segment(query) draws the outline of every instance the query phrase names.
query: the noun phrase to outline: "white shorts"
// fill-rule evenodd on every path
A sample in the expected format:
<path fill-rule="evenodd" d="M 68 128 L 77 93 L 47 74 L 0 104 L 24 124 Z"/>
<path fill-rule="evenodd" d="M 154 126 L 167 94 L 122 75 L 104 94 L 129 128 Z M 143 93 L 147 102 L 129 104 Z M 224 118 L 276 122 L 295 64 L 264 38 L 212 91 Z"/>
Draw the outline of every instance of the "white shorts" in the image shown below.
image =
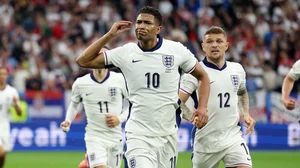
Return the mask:
<path fill-rule="evenodd" d="M 123 145 L 122 141 L 121 141 L 117 143 L 105 143 L 95 140 L 86 140 L 86 153 L 88 157 L 88 163 L 90 168 L 93 168 L 97 166 L 105 165 L 109 168 L 120 168 L 122 162 L 123 154 Z"/>
<path fill-rule="evenodd" d="M 192 158 L 193 168 L 218 168 L 221 160 L 223 160 L 224 163 L 226 167 L 234 167 L 243 166 L 251 168 L 252 167 L 252 163 L 250 153 L 248 148 L 244 140 L 242 138 L 241 140 L 237 142 L 231 146 L 230 147 L 218 152 L 214 153 L 203 153 L 195 151 L 194 150 Z"/>
<path fill-rule="evenodd" d="M 147 136 L 135 135 L 131 133 L 126 133 L 126 139 L 127 150 L 125 154 L 127 159 L 128 165 L 129 168 L 175 168 L 177 161 L 178 152 L 177 151 L 177 147 L 176 134 L 160 137 L 151 137 Z"/>
<path fill-rule="evenodd" d="M 7 152 L 11 150 L 10 139 L 10 131 L 8 126 L 8 128 L 6 127 L 4 128 L 2 124 L 0 127 L 0 146 L 4 148 L 3 149 Z"/>

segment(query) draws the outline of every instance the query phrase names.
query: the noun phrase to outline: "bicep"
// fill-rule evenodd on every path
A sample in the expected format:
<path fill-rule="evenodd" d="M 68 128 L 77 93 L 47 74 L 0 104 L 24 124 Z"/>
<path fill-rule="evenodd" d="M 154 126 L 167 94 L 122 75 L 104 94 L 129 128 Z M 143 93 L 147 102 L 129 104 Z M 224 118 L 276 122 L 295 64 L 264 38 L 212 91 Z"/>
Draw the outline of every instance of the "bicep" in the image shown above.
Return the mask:
<path fill-rule="evenodd" d="M 179 93 L 179 98 L 183 103 L 187 103 L 186 102 L 188 99 L 190 95 L 190 94 L 184 92 L 180 90 Z"/>
<path fill-rule="evenodd" d="M 202 76 L 207 76 L 207 74 L 200 64 L 198 63 L 195 68 L 191 73 L 191 75 L 193 75 L 196 79 L 200 80 L 204 77 Z"/>

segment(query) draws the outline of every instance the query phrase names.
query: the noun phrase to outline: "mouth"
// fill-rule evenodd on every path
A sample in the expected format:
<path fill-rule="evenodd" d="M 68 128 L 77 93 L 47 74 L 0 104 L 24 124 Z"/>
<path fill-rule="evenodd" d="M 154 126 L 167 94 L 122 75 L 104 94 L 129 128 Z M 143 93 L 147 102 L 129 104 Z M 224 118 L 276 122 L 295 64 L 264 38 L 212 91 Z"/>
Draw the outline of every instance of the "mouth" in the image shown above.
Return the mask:
<path fill-rule="evenodd" d="M 215 53 L 219 53 L 219 50 L 213 50 L 210 52 Z"/>
<path fill-rule="evenodd" d="M 139 35 L 146 35 L 148 33 L 146 31 L 142 31 L 140 30 L 135 32 Z"/>

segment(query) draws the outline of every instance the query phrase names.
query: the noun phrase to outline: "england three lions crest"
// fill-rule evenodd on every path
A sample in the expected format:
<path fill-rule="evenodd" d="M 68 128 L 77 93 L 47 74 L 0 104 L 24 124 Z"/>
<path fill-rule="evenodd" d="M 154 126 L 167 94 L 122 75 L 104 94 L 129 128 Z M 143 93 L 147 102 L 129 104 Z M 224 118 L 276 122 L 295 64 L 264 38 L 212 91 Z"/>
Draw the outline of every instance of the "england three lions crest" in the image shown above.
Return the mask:
<path fill-rule="evenodd" d="M 236 89 L 237 87 L 238 89 L 239 81 L 239 76 L 237 75 L 231 75 L 231 79 L 232 83 Z"/>
<path fill-rule="evenodd" d="M 109 95 L 113 101 L 116 99 L 116 95 L 117 89 L 114 87 L 110 87 L 108 91 Z"/>
<path fill-rule="evenodd" d="M 162 58 L 163 65 L 168 68 L 171 68 L 174 64 L 174 56 L 172 55 L 163 55 Z"/>

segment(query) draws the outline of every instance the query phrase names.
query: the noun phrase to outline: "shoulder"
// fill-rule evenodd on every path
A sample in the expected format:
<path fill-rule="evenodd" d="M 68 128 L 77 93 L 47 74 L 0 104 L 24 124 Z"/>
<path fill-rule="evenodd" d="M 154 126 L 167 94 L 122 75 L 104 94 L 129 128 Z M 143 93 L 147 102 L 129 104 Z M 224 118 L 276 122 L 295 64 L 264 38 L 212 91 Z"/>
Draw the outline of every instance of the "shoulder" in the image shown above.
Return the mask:
<path fill-rule="evenodd" d="M 124 77 L 122 73 L 118 73 L 116 72 L 110 71 L 110 75 L 113 80 L 120 81 L 124 81 Z"/>
<path fill-rule="evenodd" d="M 228 67 L 232 69 L 244 72 L 244 68 L 243 67 L 240 63 L 234 62 L 226 61 Z"/>
<path fill-rule="evenodd" d="M 293 67 L 298 68 L 296 69 L 300 68 L 300 60 L 298 60 L 294 63 Z"/>
<path fill-rule="evenodd" d="M 163 42 L 165 46 L 173 46 L 182 48 L 186 48 L 182 43 L 174 41 L 167 39 L 163 39 Z M 176 49 L 178 48 L 173 48 Z"/>
<path fill-rule="evenodd" d="M 91 77 L 91 73 L 89 73 L 81 77 L 76 78 L 76 79 L 73 84 L 74 85 L 78 85 L 83 84 L 90 80 L 91 79 L 90 75 Z"/>
<path fill-rule="evenodd" d="M 11 92 L 17 92 L 17 89 L 12 86 L 8 84 L 7 84 L 5 89 L 6 89 Z"/>

